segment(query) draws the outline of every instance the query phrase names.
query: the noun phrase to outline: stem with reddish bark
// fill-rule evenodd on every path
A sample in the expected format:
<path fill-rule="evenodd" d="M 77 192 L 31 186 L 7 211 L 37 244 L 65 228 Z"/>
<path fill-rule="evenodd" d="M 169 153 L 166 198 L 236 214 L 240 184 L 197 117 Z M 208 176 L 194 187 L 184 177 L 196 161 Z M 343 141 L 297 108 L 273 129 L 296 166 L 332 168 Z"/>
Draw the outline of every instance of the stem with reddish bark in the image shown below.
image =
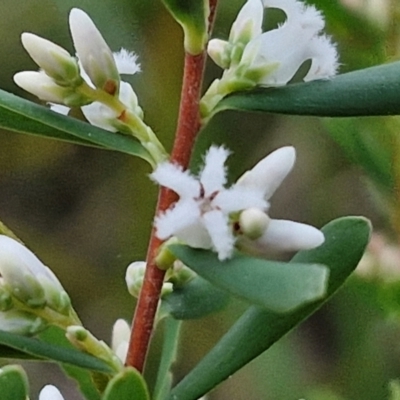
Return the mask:
<path fill-rule="evenodd" d="M 155 258 L 162 241 L 157 238 L 154 229 L 152 231 L 146 259 L 146 271 L 143 284 L 137 304 L 133 321 L 132 330 L 126 362 L 127 366 L 132 366 L 142 373 L 154 325 L 155 318 L 165 274 L 165 271 L 159 269 L 155 263 Z M 201 128 L 199 106 L 206 55 L 205 51 L 198 55 L 185 54 L 183 83 L 182 88 L 178 122 L 174 145 L 171 155 L 171 161 L 180 165 L 185 169 L 188 167 L 197 134 Z M 167 188 L 161 187 L 158 202 L 156 209 L 156 215 L 168 209 L 177 199 L 176 194 Z M 214 19 L 217 0 L 210 0 L 210 11 L 209 21 L 210 30 Z"/>

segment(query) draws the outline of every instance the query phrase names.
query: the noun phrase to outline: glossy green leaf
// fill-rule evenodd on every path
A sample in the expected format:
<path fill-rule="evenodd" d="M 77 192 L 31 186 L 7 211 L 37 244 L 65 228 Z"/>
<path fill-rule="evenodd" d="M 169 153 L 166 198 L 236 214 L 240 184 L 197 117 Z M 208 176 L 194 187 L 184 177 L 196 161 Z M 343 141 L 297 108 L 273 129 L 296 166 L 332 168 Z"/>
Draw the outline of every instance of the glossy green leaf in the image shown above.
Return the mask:
<path fill-rule="evenodd" d="M 170 314 L 176 319 L 180 320 L 201 318 L 209 314 L 220 310 L 228 303 L 229 297 L 226 292 L 213 286 L 207 281 L 200 277 L 196 277 L 180 288 L 176 289 L 170 294 L 163 298 L 163 303 L 167 308 Z"/>
<path fill-rule="evenodd" d="M 112 150 L 140 157 L 146 160 L 150 160 L 150 156 L 140 143 L 132 137 L 116 133 L 112 133 L 79 120 L 56 113 L 47 108 L 19 97 L 7 92 L 0 90 L 0 128 L 20 133 L 30 134 L 55 139 Z"/>
<path fill-rule="evenodd" d="M 146 383 L 143 378 L 138 371 L 131 367 L 127 367 L 121 372 L 114 376 L 112 380 L 109 383 L 105 391 L 102 400 L 149 400 L 150 398 L 148 390 Z"/>
<path fill-rule="evenodd" d="M 400 90 L 400 61 L 388 64 L 376 66 L 339 75 L 329 80 L 320 80 L 304 83 L 292 84 L 277 88 L 259 88 L 254 90 L 232 94 L 221 101 L 215 108 L 214 113 L 225 110 L 255 111 L 262 112 L 298 115 L 308 115 L 332 117 L 366 116 L 381 115 L 400 115 L 400 98 L 398 94 Z"/>
<path fill-rule="evenodd" d="M 287 312 L 296 308 L 303 304 L 324 297 L 329 272 L 326 266 L 315 264 L 285 263 L 260 259 L 237 253 L 230 259 L 223 262 L 219 261 L 216 253 L 210 251 L 195 249 L 181 245 L 173 245 L 169 247 L 176 257 L 202 277 L 214 285 L 233 295 L 276 312 Z"/>
<path fill-rule="evenodd" d="M 20 366 L 16 365 L 10 365 L 1 368 L 0 373 L 0 398 L 3 400 L 26 400 L 29 394 L 28 381 L 25 371 Z"/>
<path fill-rule="evenodd" d="M 75 349 L 44 342 L 44 341 L 33 338 L 1 331 L 0 332 L 0 344 L 1 344 L 40 359 L 55 361 L 69 364 L 81 367 L 87 369 L 107 373 L 111 372 L 109 366 L 102 361 L 90 355 L 81 352 Z"/>
<path fill-rule="evenodd" d="M 363 254 L 369 240 L 371 229 L 369 221 L 360 217 L 348 217 L 338 219 L 330 223 L 323 228 L 326 240 L 324 244 L 318 248 L 312 250 L 299 252 L 293 259 L 293 263 L 315 263 L 328 265 L 330 272 L 327 294 L 324 298 L 286 314 L 273 313 L 258 306 L 251 306 L 215 346 L 170 393 L 169 400 L 191 400 L 196 399 L 207 393 L 220 383 L 266 350 L 278 340 L 315 311 L 337 291 L 343 284 L 356 267 Z"/>

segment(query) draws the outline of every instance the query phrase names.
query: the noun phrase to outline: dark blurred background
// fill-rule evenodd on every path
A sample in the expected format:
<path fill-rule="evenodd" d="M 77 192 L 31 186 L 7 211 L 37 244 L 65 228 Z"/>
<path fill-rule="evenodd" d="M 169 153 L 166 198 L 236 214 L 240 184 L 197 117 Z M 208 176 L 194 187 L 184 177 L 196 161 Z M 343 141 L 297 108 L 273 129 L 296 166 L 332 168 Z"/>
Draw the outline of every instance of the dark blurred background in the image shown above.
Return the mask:
<path fill-rule="evenodd" d="M 158 188 L 148 180 L 149 168 L 142 160 L 117 153 L 82 147 L 0 130 L 0 217 L 57 275 L 69 293 L 86 326 L 97 336 L 108 342 L 114 321 L 121 317 L 130 320 L 134 309 L 134 301 L 125 290 L 124 279 L 125 270 L 130 261 L 144 260 Z M 209 398 L 213 400 L 297 400 L 302 397 L 308 400 L 374 400 L 386 398 L 388 381 L 400 375 L 399 329 L 395 319 L 388 319 L 377 297 L 377 285 L 354 277 L 327 306 L 267 352 L 223 384 Z M 322 226 L 333 218 L 345 215 L 364 215 L 373 220 L 374 227 L 396 237 L 396 227 L 391 224 L 391 213 L 396 204 L 396 191 L 374 184 L 357 162 L 358 158 L 331 138 L 337 122 L 325 119 L 226 112 L 217 116 L 199 137 L 193 161 L 194 168 L 210 143 L 223 143 L 234 152 L 229 161 L 231 179 L 236 179 L 240 174 L 274 149 L 289 144 L 297 147 L 297 165 L 272 200 L 271 215 Z M 73 7 L 80 7 L 90 15 L 114 51 L 124 47 L 138 54 L 143 71 L 130 79 L 145 112 L 145 119 L 169 150 L 172 144 L 179 100 L 183 55 L 181 31 L 159 1 L 119 0 L 32 0 L 1 0 L 0 5 L 0 88 L 36 101 L 13 84 L 13 73 L 37 68 L 20 44 L 20 33 L 30 31 L 53 41 L 73 52 L 68 29 L 68 12 Z M 397 0 L 356 1 L 320 0 L 314 2 L 326 15 L 328 32 L 338 44 L 342 72 L 398 59 Z M 179 361 L 175 369 L 177 379 L 183 376 L 226 330 L 246 306 L 232 301 L 227 311 L 198 321 L 185 323 Z M 352 120 L 356 132 L 378 140 L 388 150 L 398 148 L 393 132 L 399 132 L 397 118 L 391 118 L 390 128 L 381 119 L 373 118 L 362 121 Z M 31 378 L 32 398 L 36 398 L 39 388 L 47 383 L 57 383 L 68 399 L 79 399 L 78 394 L 69 390 L 70 383 L 51 367 L 26 363 Z M 221 0 L 213 37 L 227 38 L 231 24 L 243 1 Z M 150 380 L 157 362 L 160 346 L 157 339 L 153 345 L 149 367 Z M 207 84 L 222 72 L 210 61 L 205 80 Z"/>

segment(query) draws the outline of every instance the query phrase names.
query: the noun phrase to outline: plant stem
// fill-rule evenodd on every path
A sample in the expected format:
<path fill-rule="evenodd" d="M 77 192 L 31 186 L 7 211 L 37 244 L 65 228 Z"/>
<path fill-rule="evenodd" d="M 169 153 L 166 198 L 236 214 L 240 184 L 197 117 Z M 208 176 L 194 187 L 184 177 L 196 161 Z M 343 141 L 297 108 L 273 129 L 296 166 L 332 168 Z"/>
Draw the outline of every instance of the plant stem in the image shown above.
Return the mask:
<path fill-rule="evenodd" d="M 126 362 L 127 366 L 132 366 L 142 373 L 144 367 L 154 323 L 164 277 L 166 271 L 158 269 L 154 261 L 162 241 L 157 238 L 153 228 L 146 258 L 146 271 L 143 284 L 137 304 L 132 326 L 132 330 Z M 206 55 L 205 51 L 198 55 L 185 54 L 183 83 L 182 88 L 178 122 L 175 140 L 170 161 L 179 164 L 186 170 L 189 164 L 195 140 L 200 128 L 200 120 L 199 105 Z M 177 199 L 177 195 L 166 187 L 161 187 L 156 211 L 156 215 L 166 211 Z M 209 26 L 211 27 L 214 19 L 217 0 L 210 0 L 210 9 Z"/>

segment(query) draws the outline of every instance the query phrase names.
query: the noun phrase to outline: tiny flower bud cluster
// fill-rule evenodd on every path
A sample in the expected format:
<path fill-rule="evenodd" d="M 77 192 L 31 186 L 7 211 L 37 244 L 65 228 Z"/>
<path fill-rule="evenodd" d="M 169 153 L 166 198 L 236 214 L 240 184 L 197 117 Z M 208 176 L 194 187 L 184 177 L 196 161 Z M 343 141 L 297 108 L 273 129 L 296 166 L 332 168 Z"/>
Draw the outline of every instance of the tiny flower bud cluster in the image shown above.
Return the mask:
<path fill-rule="evenodd" d="M 215 63 L 224 69 L 223 77 L 214 81 L 203 98 L 202 103 L 202 114 L 205 118 L 220 100 L 231 92 L 253 88 L 257 85 L 270 86 L 279 86 L 287 84 L 305 61 L 311 60 L 311 65 L 303 81 L 328 78 L 335 75 L 338 65 L 336 49 L 328 37 L 321 33 L 325 24 L 322 14 L 312 6 L 307 6 L 297 0 L 248 0 L 241 10 L 232 26 L 228 40 L 212 39 L 208 45 L 208 53 Z M 264 9 L 279 8 L 286 14 L 286 21 L 275 29 L 263 33 L 262 28 Z"/>
<path fill-rule="evenodd" d="M 204 167 L 197 178 L 182 169 L 177 165 L 167 162 L 160 164 L 150 177 L 161 185 L 169 188 L 179 195 L 179 201 L 155 219 L 156 235 L 163 240 L 173 237 L 194 248 L 211 249 L 218 253 L 218 259 L 223 260 L 231 257 L 236 246 L 242 250 L 257 255 L 266 256 L 275 251 L 293 251 L 314 248 L 323 243 L 324 239 L 322 232 L 311 226 L 291 221 L 272 219 L 267 214 L 270 198 L 293 167 L 295 159 L 295 151 L 293 147 L 284 147 L 272 153 L 247 172 L 230 188 L 226 188 L 227 173 L 224 165 L 229 153 L 224 147 L 211 147 L 206 155 Z"/>
<path fill-rule="evenodd" d="M 71 305 L 70 298 L 52 271 L 47 267 L 31 252 L 23 245 L 8 236 L 0 235 L 0 325 L 2 330 L 29 335 L 34 334 L 42 330 L 50 324 L 54 324 L 65 328 L 70 324 L 80 323 Z"/>

